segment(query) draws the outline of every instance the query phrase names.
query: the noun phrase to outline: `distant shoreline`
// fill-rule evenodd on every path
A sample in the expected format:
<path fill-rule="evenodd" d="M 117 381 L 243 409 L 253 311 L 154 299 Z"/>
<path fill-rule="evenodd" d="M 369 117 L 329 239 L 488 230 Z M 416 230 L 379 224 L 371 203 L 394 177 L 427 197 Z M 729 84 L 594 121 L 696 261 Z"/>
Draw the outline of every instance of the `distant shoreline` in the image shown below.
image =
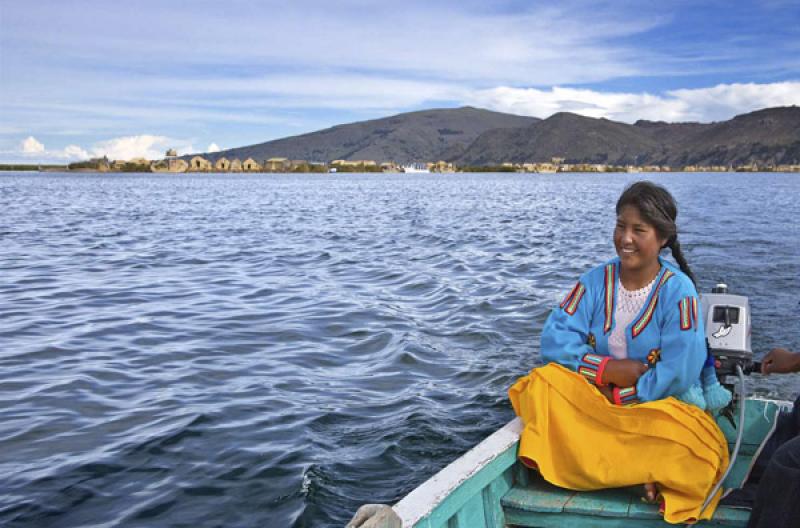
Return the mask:
<path fill-rule="evenodd" d="M 327 174 L 334 178 L 337 174 L 407 174 L 402 172 L 361 172 L 357 171 L 333 173 L 307 172 L 243 172 L 231 173 L 211 171 L 170 173 L 146 171 L 103 171 L 82 169 L 74 170 L 48 169 L 44 170 L 32 169 L 14 169 L 0 168 L 0 173 L 22 172 L 42 174 L 47 173 L 70 174 L 106 174 L 111 176 L 136 174 L 141 175 L 251 175 L 259 174 L 270 175 L 301 174 Z M 748 171 L 737 170 L 719 171 L 680 170 L 660 171 L 586 171 L 572 170 L 552 172 L 537 172 L 498 170 L 460 170 L 446 174 L 502 174 L 566 174 L 649 174 L 669 173 L 680 174 L 755 173 L 800 174 L 800 170 L 778 170 L 760 169 Z M 433 175 L 439 175 L 436 173 L 422 173 Z"/>

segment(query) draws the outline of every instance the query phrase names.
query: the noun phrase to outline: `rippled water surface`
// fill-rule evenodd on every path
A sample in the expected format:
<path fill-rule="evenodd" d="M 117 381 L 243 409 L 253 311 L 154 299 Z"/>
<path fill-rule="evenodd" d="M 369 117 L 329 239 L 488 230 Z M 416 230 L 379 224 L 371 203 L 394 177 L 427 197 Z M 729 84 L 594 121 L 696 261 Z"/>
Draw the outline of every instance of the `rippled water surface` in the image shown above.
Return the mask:
<path fill-rule="evenodd" d="M 612 256 L 613 203 L 625 184 L 643 175 L 188 175 L 160 176 L 28 174 L 4 173 L 0 180 L 0 525 L 48 527 L 232 526 L 251 527 L 342 526 L 361 502 L 393 502 L 512 417 L 505 393 L 514 379 L 538 363 L 538 335 L 548 313 L 581 271 Z M 780 174 L 667 174 L 646 176 L 667 185 L 679 201 L 683 246 L 704 290 L 722 278 L 737 292 L 750 296 L 754 311 L 754 348 L 760 353 L 777 344 L 798 349 L 800 177 Z M 800 388 L 797 376 L 752 377 L 750 387 L 761 393 L 790 399 Z"/>

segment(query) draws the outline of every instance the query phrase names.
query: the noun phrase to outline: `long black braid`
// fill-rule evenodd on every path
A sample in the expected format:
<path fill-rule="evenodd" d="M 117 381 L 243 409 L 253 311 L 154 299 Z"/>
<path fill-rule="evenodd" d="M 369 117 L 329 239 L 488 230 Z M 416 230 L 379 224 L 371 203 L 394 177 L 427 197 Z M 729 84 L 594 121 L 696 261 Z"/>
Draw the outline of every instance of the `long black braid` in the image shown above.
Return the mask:
<path fill-rule="evenodd" d="M 688 276 L 695 286 L 697 286 L 696 279 L 687 262 L 683 253 L 679 242 L 677 236 L 667 243 L 667 246 L 671 251 L 673 257 L 678 264 L 681 270 Z"/>
<path fill-rule="evenodd" d="M 660 237 L 668 240 L 663 247 L 669 247 L 675 260 L 681 269 L 696 286 L 696 279 L 689 266 L 682 251 L 678 238 L 677 226 L 675 222 L 677 217 L 677 206 L 673 197 L 665 188 L 650 181 L 640 181 L 632 184 L 624 190 L 616 205 L 616 213 L 620 214 L 622 207 L 629 205 L 636 207 L 642 217 L 653 226 Z"/>

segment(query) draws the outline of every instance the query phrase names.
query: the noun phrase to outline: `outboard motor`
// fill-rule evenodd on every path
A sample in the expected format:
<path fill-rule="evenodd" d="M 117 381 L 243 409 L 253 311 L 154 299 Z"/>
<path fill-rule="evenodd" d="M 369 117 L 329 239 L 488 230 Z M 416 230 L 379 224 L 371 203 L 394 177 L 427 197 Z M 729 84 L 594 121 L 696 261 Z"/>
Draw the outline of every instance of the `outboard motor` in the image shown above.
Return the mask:
<path fill-rule="evenodd" d="M 711 294 L 706 294 L 701 297 L 701 303 L 705 325 L 707 342 L 709 350 L 716 360 L 715 365 L 720 380 L 727 385 L 726 376 L 735 376 L 737 372 L 737 365 L 746 373 L 750 373 L 760 367 L 753 359 L 753 354 L 751 344 L 751 314 L 748 297 L 730 294 L 727 285 L 719 282 L 712 290 Z"/>
<path fill-rule="evenodd" d="M 717 374 L 721 383 L 732 390 L 737 377 L 739 382 L 739 391 L 733 391 L 734 396 L 729 406 L 724 409 L 721 414 L 726 417 L 737 432 L 736 439 L 727 470 L 708 495 L 701 508 L 701 512 L 706 508 L 732 469 L 740 449 L 744 430 L 746 400 L 744 375 L 760 369 L 760 363 L 754 362 L 751 344 L 751 315 L 748 297 L 729 294 L 727 285 L 719 282 L 709 293 L 700 297 L 705 325 L 707 347 L 714 358 Z M 738 410 L 738 422 L 733 419 Z"/>

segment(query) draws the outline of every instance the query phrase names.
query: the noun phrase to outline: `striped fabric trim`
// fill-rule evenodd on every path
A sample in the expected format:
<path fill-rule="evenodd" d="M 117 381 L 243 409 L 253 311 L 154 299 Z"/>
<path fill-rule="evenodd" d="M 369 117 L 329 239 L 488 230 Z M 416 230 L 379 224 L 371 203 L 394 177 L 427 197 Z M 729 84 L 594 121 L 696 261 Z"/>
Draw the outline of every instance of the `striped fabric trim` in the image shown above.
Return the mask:
<path fill-rule="evenodd" d="M 638 395 L 635 385 L 630 387 L 621 388 L 617 387 L 613 389 L 613 396 L 614 402 L 618 405 L 628 405 L 632 404 L 639 403 Z"/>
<path fill-rule="evenodd" d="M 560 305 L 562 309 L 567 305 L 568 305 L 571 300 L 575 294 L 576 291 L 580 285 L 580 281 L 573 286 L 573 287 L 568 294 L 563 300 Z"/>
<path fill-rule="evenodd" d="M 564 311 L 569 315 L 574 315 L 582 298 L 585 293 L 586 289 L 581 283 L 578 283 L 578 287 L 569 303 L 564 307 Z"/>
<path fill-rule="evenodd" d="M 602 380 L 602 375 L 606 365 L 611 358 L 608 356 L 602 356 L 597 354 L 587 353 L 581 358 L 581 362 L 578 367 L 577 372 L 583 376 L 593 384 L 602 386 L 604 384 Z"/>
<path fill-rule="evenodd" d="M 606 334 L 611 331 L 614 309 L 616 278 L 615 269 L 615 264 L 608 264 L 605 269 L 605 311 L 604 334 Z"/>
<path fill-rule="evenodd" d="M 659 291 L 666 282 L 676 274 L 667 269 L 664 272 L 661 278 L 655 288 L 651 296 L 649 304 L 643 314 L 631 328 L 632 337 L 635 338 L 642 333 L 652 319 L 658 300 Z"/>
<path fill-rule="evenodd" d="M 692 329 L 692 321 L 693 321 L 691 305 L 691 297 L 687 297 L 682 299 L 679 303 L 680 329 L 684 331 Z"/>
<path fill-rule="evenodd" d="M 694 322 L 694 326 L 696 330 L 698 326 L 698 302 L 696 297 L 692 297 L 692 314 Z"/>
<path fill-rule="evenodd" d="M 608 358 L 608 356 L 603 356 L 595 354 L 586 354 L 582 357 L 582 361 L 591 365 L 598 367 L 602 364 L 602 362 Z"/>
<path fill-rule="evenodd" d="M 578 367 L 578 373 L 586 378 L 593 384 L 597 384 L 597 370 L 582 366 Z"/>

